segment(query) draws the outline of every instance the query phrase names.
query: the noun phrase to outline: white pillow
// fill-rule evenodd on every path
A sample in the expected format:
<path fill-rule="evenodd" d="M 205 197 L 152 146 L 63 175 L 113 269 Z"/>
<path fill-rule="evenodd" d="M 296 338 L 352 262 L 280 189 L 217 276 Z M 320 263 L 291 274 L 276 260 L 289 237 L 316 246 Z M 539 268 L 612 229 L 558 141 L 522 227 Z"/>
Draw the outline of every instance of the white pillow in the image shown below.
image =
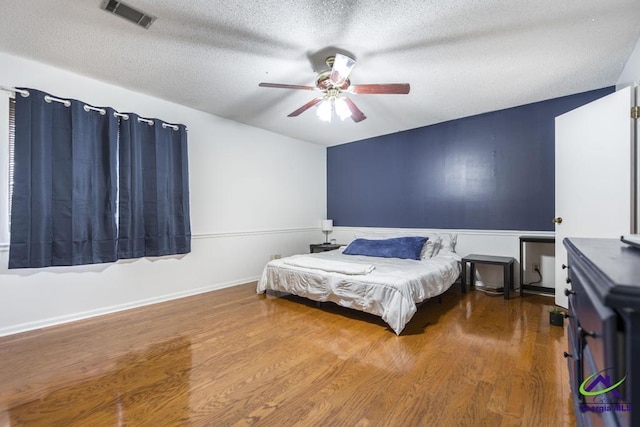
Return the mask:
<path fill-rule="evenodd" d="M 438 235 L 441 237 L 441 243 L 438 251 L 433 255 L 447 255 L 455 252 L 455 248 L 457 243 L 457 235 L 449 233 L 443 233 Z"/>
<path fill-rule="evenodd" d="M 427 259 L 432 257 L 437 253 L 440 248 L 442 241 L 441 237 L 437 236 L 429 236 L 429 238 L 423 247 L 421 255 L 421 259 Z"/>

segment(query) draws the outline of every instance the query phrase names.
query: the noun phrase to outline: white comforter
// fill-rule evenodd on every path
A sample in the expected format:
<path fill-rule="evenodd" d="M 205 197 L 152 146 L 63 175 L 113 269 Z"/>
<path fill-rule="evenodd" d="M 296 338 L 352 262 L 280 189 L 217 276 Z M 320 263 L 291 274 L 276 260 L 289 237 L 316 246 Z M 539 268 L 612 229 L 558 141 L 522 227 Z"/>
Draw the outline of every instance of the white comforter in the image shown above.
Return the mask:
<path fill-rule="evenodd" d="M 454 254 L 433 257 L 427 260 L 412 260 L 363 256 L 343 255 L 341 249 L 321 253 L 295 256 L 271 261 L 267 264 L 257 285 L 257 293 L 264 293 L 267 289 L 294 294 L 317 301 L 331 301 L 337 304 L 380 316 L 398 335 L 405 326 L 417 311 L 417 303 L 441 294 L 447 290 L 455 281 L 460 273 L 459 257 Z M 324 265 L 331 265 L 331 261 L 361 265 L 370 273 L 360 275 L 346 274 L 320 269 Z M 316 263 L 308 263 L 311 257 L 322 261 Z M 302 267 L 298 265 L 307 265 L 310 267 Z"/>
<path fill-rule="evenodd" d="M 350 275 L 365 275 L 371 273 L 375 268 L 375 266 L 371 264 L 363 264 L 325 259 L 312 255 L 290 257 L 284 260 L 285 264 L 309 269 L 320 270 L 327 272 L 332 272 Z"/>

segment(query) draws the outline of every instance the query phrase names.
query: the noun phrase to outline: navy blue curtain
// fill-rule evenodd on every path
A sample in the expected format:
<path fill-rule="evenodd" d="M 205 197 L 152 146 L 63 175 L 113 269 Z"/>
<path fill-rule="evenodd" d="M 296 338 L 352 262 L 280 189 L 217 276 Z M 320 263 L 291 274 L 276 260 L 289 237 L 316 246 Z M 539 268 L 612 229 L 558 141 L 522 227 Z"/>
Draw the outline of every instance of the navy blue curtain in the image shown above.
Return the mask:
<path fill-rule="evenodd" d="M 71 99 L 68 105 L 54 101 L 46 102 L 45 93 L 29 88 L 29 97 L 16 96 L 16 105 L 14 189 L 12 203 L 9 268 L 42 267 L 98 263 L 114 261 L 117 257 L 116 203 L 117 185 L 116 179 L 118 122 L 112 109 L 103 107 L 104 113 L 84 109 L 85 103 Z"/>
<path fill-rule="evenodd" d="M 186 128 L 182 125 L 169 126 L 158 120 L 149 121 L 141 118 L 136 114 L 128 113 L 129 119 L 120 121 L 119 148 L 119 225 L 118 258 L 136 258 L 146 256 L 158 256 L 187 253 L 191 251 L 191 233 L 190 226 L 187 139 Z"/>

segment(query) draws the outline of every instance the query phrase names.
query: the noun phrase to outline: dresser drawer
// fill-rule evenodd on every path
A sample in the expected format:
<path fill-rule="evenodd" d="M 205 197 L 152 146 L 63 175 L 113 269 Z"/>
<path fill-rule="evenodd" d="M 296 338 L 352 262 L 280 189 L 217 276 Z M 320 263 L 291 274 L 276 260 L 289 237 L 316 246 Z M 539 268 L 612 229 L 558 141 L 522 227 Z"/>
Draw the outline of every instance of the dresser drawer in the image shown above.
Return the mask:
<path fill-rule="evenodd" d="M 585 378 L 595 372 L 605 369 L 614 369 L 617 375 L 619 366 L 616 353 L 617 345 L 617 317 L 614 311 L 602 304 L 593 291 L 582 279 L 578 271 L 573 271 L 574 278 L 573 283 L 577 281 L 583 285 L 579 289 L 575 289 L 573 310 L 576 317 L 577 337 L 583 341 L 585 346 L 589 346 L 597 371 L 587 372 Z M 584 363 L 585 369 L 588 364 Z"/>
<path fill-rule="evenodd" d="M 571 290 L 568 294 L 568 317 L 569 323 L 571 323 L 576 331 L 579 325 L 578 318 L 579 304 L 587 297 L 583 282 L 582 274 L 575 271 L 575 268 L 567 269 L 568 273 L 568 282 L 570 285 L 565 288 L 565 294 L 567 289 Z"/>
<path fill-rule="evenodd" d="M 574 327 L 570 321 L 567 326 L 568 351 L 566 356 L 569 373 L 569 381 L 572 394 L 576 399 L 582 402 L 582 396 L 579 392 L 579 388 L 582 381 L 582 369 L 581 358 L 582 350 L 579 346 L 579 341 L 576 340 L 576 332 Z"/>
<path fill-rule="evenodd" d="M 576 303 L 575 298 L 575 294 L 570 294 L 568 297 L 568 309 L 567 313 L 568 325 L 571 325 L 573 331 L 577 333 L 578 323 L 576 309 L 575 307 Z"/>

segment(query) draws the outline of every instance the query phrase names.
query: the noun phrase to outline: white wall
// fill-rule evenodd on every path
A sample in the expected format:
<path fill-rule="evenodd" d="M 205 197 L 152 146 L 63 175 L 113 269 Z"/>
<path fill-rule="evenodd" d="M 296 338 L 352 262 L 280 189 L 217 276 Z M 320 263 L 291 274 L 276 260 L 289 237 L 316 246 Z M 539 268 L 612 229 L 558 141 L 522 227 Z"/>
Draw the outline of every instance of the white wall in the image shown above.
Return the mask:
<path fill-rule="evenodd" d="M 286 255 L 308 251 L 308 244 L 324 238 L 319 226 L 326 213 L 326 149 L 322 147 L 241 124 L 26 59 L 0 53 L 0 85 L 31 87 L 62 97 L 75 98 L 97 106 L 110 106 L 119 111 L 133 111 L 145 117 L 157 118 L 174 123 L 184 123 L 188 128 L 189 148 L 192 243 L 192 253 L 184 256 L 134 260 L 100 265 L 17 270 L 8 270 L 8 190 L 7 175 L 8 93 L 0 90 L 0 336 L 85 317 L 220 288 L 257 279 L 264 265 L 272 254 Z"/>
<path fill-rule="evenodd" d="M 617 81 L 616 86 L 616 91 L 624 87 L 628 86 L 633 83 L 640 84 L 640 38 L 639 38 L 634 49 L 631 54 L 622 72 Z"/>

